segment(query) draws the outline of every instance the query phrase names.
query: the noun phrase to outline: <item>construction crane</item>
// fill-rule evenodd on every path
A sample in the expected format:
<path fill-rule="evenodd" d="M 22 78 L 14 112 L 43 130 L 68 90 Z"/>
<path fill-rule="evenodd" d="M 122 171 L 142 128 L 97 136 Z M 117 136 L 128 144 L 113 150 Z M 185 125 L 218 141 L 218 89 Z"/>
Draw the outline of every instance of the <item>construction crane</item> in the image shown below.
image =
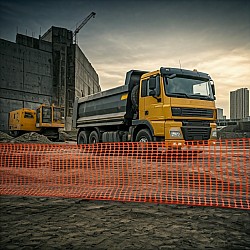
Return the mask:
<path fill-rule="evenodd" d="M 96 14 L 95 12 L 91 12 L 81 23 L 75 30 L 73 33 L 74 42 L 76 45 L 77 41 L 77 32 L 78 34 L 80 30 L 86 23 L 87 25 L 87 22 L 93 17 L 94 19 Z"/>

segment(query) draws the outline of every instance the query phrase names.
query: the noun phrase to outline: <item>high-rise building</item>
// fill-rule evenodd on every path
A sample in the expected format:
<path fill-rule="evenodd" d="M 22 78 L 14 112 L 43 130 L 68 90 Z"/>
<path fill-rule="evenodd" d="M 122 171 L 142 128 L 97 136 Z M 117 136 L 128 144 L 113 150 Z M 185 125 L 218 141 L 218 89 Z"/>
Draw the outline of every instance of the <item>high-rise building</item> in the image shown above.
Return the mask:
<path fill-rule="evenodd" d="M 217 108 L 217 120 L 223 120 L 224 116 L 223 115 L 223 109 L 221 108 Z"/>
<path fill-rule="evenodd" d="M 249 116 L 249 90 L 246 88 L 241 88 L 230 92 L 230 119 L 241 119 L 245 118 Z"/>

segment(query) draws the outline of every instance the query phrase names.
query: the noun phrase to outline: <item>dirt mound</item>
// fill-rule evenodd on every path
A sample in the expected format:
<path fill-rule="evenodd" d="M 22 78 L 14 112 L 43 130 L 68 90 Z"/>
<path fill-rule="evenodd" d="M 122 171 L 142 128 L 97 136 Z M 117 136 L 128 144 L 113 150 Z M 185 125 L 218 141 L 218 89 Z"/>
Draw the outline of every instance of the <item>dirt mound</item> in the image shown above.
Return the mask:
<path fill-rule="evenodd" d="M 0 132 L 0 142 L 9 142 L 14 138 L 12 137 L 6 133 L 5 133 L 1 131 Z"/>
<path fill-rule="evenodd" d="M 39 133 L 33 132 L 29 132 L 31 133 L 26 133 L 18 137 L 11 140 L 11 142 L 16 143 L 35 143 L 50 144 L 51 142 L 46 136 L 38 134 Z"/>

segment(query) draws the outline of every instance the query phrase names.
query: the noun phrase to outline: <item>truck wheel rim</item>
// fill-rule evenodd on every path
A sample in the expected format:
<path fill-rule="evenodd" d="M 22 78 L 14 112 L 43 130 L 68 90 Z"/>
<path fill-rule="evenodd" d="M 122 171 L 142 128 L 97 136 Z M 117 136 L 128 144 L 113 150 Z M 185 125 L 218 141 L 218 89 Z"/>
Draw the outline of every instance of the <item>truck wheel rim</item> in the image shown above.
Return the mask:
<path fill-rule="evenodd" d="M 91 141 L 92 144 L 98 143 L 97 142 L 96 138 L 92 138 Z"/>
<path fill-rule="evenodd" d="M 148 142 L 148 139 L 146 137 L 142 137 L 139 141 L 140 142 Z"/>

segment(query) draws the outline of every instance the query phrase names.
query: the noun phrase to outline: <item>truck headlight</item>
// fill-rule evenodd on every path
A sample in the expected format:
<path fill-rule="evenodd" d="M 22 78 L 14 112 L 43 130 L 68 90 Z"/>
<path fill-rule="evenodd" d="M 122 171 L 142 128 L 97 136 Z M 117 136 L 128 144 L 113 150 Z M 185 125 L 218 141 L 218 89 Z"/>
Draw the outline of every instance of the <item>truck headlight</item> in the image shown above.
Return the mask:
<path fill-rule="evenodd" d="M 170 135 L 171 137 L 175 137 L 176 138 L 177 137 L 182 138 L 182 135 L 180 131 L 170 131 Z"/>
<path fill-rule="evenodd" d="M 217 138 L 217 131 L 215 130 L 213 130 L 211 134 L 211 137 L 216 138 Z"/>

